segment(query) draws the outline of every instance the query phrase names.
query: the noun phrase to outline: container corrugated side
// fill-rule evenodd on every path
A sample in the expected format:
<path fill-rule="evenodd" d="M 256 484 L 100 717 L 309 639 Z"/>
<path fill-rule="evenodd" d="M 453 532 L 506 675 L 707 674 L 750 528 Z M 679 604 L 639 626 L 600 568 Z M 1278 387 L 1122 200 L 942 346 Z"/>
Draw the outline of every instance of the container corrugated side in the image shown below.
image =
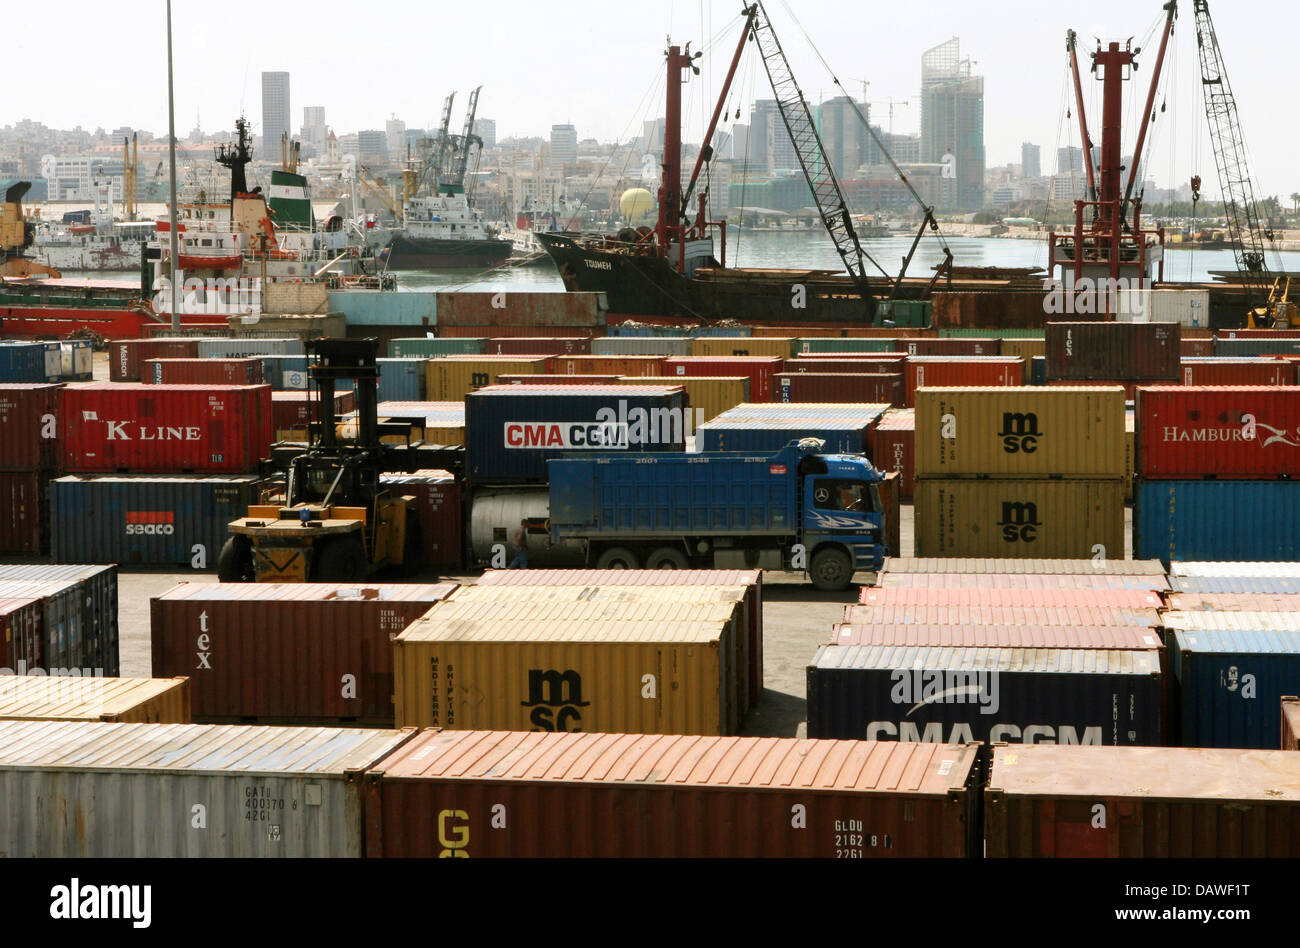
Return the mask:
<path fill-rule="evenodd" d="M 377 388 L 377 397 L 379 401 L 396 400 L 420 401 L 425 399 L 427 376 L 425 365 L 428 359 L 421 357 L 402 357 L 377 359 L 380 375 Z"/>
<path fill-rule="evenodd" d="M 922 557 L 967 557 L 1086 558 L 1100 555 L 1106 559 L 1122 559 L 1125 549 L 1125 512 L 1123 479 L 1118 477 L 1110 480 L 1029 480 L 917 479 L 915 486 L 915 552 Z"/>
<path fill-rule="evenodd" d="M 461 401 L 471 392 L 495 383 L 501 374 L 517 375 L 544 374 L 549 371 L 550 360 L 546 358 L 471 356 L 461 358 L 446 357 L 430 358 L 426 367 L 426 397 L 432 401 Z"/>
<path fill-rule="evenodd" d="M 24 656 L 39 655 L 42 651 L 45 604 L 41 598 L 18 598 L 10 596 L 0 596 L 0 667 L 18 673 L 18 661 Z"/>
<path fill-rule="evenodd" d="M 1219 596 L 1223 595 L 1242 596 L 1268 595 L 1275 596 L 1300 595 L 1300 576 L 1295 577 L 1262 575 L 1258 576 L 1227 575 L 1219 576 L 1185 576 L 1173 575 L 1171 579 L 1172 588 L 1178 592 Z M 1258 564 L 1262 567 L 1273 564 Z M 1175 568 L 1182 564 L 1174 563 Z"/>
<path fill-rule="evenodd" d="M 56 384 L 0 384 L 0 469 L 25 472 L 52 471 L 62 462 L 59 441 L 58 411 L 60 386 Z"/>
<path fill-rule="evenodd" d="M 978 855 L 977 749 L 915 744 L 815 741 L 780 738 L 700 737 L 613 734 L 426 731 L 366 774 L 366 840 L 368 856 L 732 858 L 775 857 L 831 858 L 962 857 Z"/>
<path fill-rule="evenodd" d="M 415 357 L 428 358 L 452 354 L 473 355 L 486 353 L 487 338 L 462 337 L 456 338 L 438 337 L 391 338 L 388 343 L 388 358 Z"/>
<path fill-rule="evenodd" d="M 615 336 L 617 337 L 601 337 L 591 340 L 591 354 L 602 356 L 646 355 L 667 356 L 673 355 L 682 356 L 691 354 L 690 350 L 691 340 L 685 338 L 657 337 Z"/>
<path fill-rule="evenodd" d="M 948 625 L 962 624 L 979 625 L 1058 625 L 1094 627 L 1115 626 L 1135 626 L 1153 629 L 1161 624 L 1159 611 L 1086 606 L 1080 607 L 946 606 L 867 605 L 853 604 L 845 607 L 844 622 L 848 624 L 903 624 Z"/>
<path fill-rule="evenodd" d="M 684 607 L 671 622 L 659 608 L 638 606 L 626 612 L 662 615 L 653 620 L 532 619 L 525 606 L 518 619 L 507 621 L 460 619 L 443 623 L 437 606 L 395 639 L 396 718 L 403 725 L 510 730 L 585 730 L 610 732 L 716 734 L 731 733 L 738 716 L 729 701 L 729 683 L 738 679 L 726 662 L 733 653 L 734 618 L 692 622 L 685 614 L 700 606 Z"/>
<path fill-rule="evenodd" d="M 489 338 L 485 350 L 486 354 L 505 355 L 579 355 L 590 354 L 590 337 L 557 336 L 551 337 L 525 336 L 506 336 L 502 337 Z"/>
<path fill-rule="evenodd" d="M 900 500 L 911 501 L 914 496 L 915 472 L 915 413 L 913 409 L 891 409 L 872 427 L 869 437 L 868 457 L 877 468 L 885 473 L 895 472 L 899 474 Z"/>
<path fill-rule="evenodd" d="M 1293 696 L 1285 696 L 1281 702 L 1281 732 L 1282 736 L 1281 749 L 1291 751 L 1300 751 L 1300 699 Z"/>
<path fill-rule="evenodd" d="M 688 403 L 691 409 L 694 429 L 721 414 L 749 401 L 750 379 L 746 376 L 685 376 L 639 377 L 625 376 L 620 378 L 618 384 L 680 385 L 686 393 Z"/>
<path fill-rule="evenodd" d="M 1186 560 L 1282 561 L 1300 559 L 1300 481 L 1192 480 L 1155 481 L 1138 478 L 1134 487 L 1133 547 L 1135 558 L 1158 558 L 1165 561 Z"/>
<path fill-rule="evenodd" d="M 1181 362 L 1181 383 L 1186 386 L 1291 386 L 1296 384 L 1295 368 L 1286 361 L 1257 358 L 1184 358 Z"/>
<path fill-rule="evenodd" d="M 885 560 L 881 575 L 888 573 L 903 574 L 927 573 L 988 575 L 993 574 L 1118 575 L 1124 576 L 1166 577 L 1166 569 L 1159 560 L 1087 559 L 1039 559 L 920 557 L 890 557 Z"/>
<path fill-rule="evenodd" d="M 1142 747 L 1016 746 L 994 746 L 984 803 L 985 856 L 992 858 L 1059 857 L 1162 858 L 1210 857 L 1215 858 L 1294 857 L 1300 852 L 1300 773 L 1284 752 Z"/>
<path fill-rule="evenodd" d="M 1290 579 L 1300 579 L 1300 562 L 1194 561 L 1181 561 L 1171 565 L 1169 572 L 1172 578 L 1180 578 L 1259 577 L 1265 579 L 1281 578 Z"/>
<path fill-rule="evenodd" d="M 418 470 L 410 474 L 390 473 L 381 475 L 380 482 L 398 495 L 408 495 L 416 498 L 416 511 L 422 526 L 426 566 L 434 569 L 445 568 L 461 569 L 464 558 L 463 541 L 464 531 L 461 486 L 450 472 L 442 470 Z"/>
<path fill-rule="evenodd" d="M 918 741 L 931 743 L 1012 742 L 1105 745 L 1160 744 L 1162 739 L 1162 679 L 1158 652 L 1048 649 L 986 649 L 982 648 L 823 646 L 807 669 L 808 736 L 815 738 Z"/>
<path fill-rule="evenodd" d="M 0 553 L 17 553 L 38 555 L 47 552 L 49 531 L 48 478 L 42 474 L 17 471 L 0 471 Z"/>
<path fill-rule="evenodd" d="M 1048 380 L 1101 380 L 1114 381 L 1165 380 L 1176 381 L 1180 378 L 1181 328 L 1177 323 L 1146 322 L 1140 323 L 1096 322 L 1048 322 L 1045 327 Z"/>
<path fill-rule="evenodd" d="M 1091 574 L 973 573 L 919 573 L 889 572 L 878 575 L 876 586 L 888 588 L 969 589 L 978 590 L 1012 589 L 1029 590 L 1168 590 L 1169 582 L 1164 576 L 1146 575 L 1126 575 L 1105 573 Z"/>
<path fill-rule="evenodd" d="M 185 677 L 138 679 L 129 678 L 4 676 L 0 680 L 0 719 L 21 720 L 95 721 L 144 724 L 190 724 L 190 702 L 189 679 Z"/>
<path fill-rule="evenodd" d="M 1261 612 L 1300 613 L 1300 594 L 1294 593 L 1192 593 L 1178 592 L 1168 595 L 1168 608 L 1173 611 L 1240 612 Z M 1296 622 L 1300 625 L 1300 614 Z"/>
<path fill-rule="evenodd" d="M 933 647 L 952 648 L 1053 649 L 1113 650 L 1163 652 L 1165 645 L 1157 629 L 1139 626 L 1023 625 L 1006 626 L 973 624 L 951 625 L 902 624 L 841 624 L 835 626 L 826 644 L 839 647 L 861 646 L 904 648 Z"/>
<path fill-rule="evenodd" d="M 141 362 L 141 381 L 147 384 L 247 385 L 270 383 L 265 377 L 264 364 L 261 358 L 247 357 L 243 358 L 177 359 L 146 359 Z"/>
<path fill-rule="evenodd" d="M 15 671 L 23 664 L 28 669 L 41 668 L 52 674 L 72 674 L 117 676 L 119 670 L 116 566 L 50 566 L 0 565 L 0 598 L 36 598 L 42 601 L 44 612 L 42 634 L 38 652 L 20 652 L 12 655 Z"/>
<path fill-rule="evenodd" d="M 391 722 L 393 713 L 392 639 L 456 587 L 451 584 L 183 584 L 150 600 L 153 674 L 191 676 L 194 719 L 318 722 Z"/>
<path fill-rule="evenodd" d="M 264 355 L 303 355 L 306 351 L 304 341 L 300 338 L 243 338 L 221 339 L 197 339 L 197 358 L 241 358 Z"/>
<path fill-rule="evenodd" d="M 1221 386 L 1217 387 L 1155 386 L 1140 388 L 1137 398 L 1137 474 L 1148 479 L 1216 478 L 1259 479 L 1300 475 L 1300 441 L 1294 432 L 1300 431 L 1300 387 Z"/>
<path fill-rule="evenodd" d="M 1024 365 L 1021 359 L 1001 357 L 910 357 L 906 365 L 907 407 L 915 407 L 915 390 L 922 388 L 982 387 L 1022 387 L 1024 377 Z"/>
<path fill-rule="evenodd" d="M 862 587 L 859 594 L 859 604 L 889 606 L 992 607 L 1103 608 L 1160 610 L 1164 605 L 1163 596 L 1155 591 L 1106 588 L 1100 589 L 1074 589 L 1058 587 L 1026 588 L 899 588 Z"/>
<path fill-rule="evenodd" d="M 413 737 L 407 732 L 384 730 L 30 721 L 0 721 L 0 851 L 11 857 L 108 858 L 149 857 L 358 857 L 364 854 L 361 786 L 352 776 L 370 767 Z M 196 803 L 203 804 L 203 821 L 196 820 Z"/>
<path fill-rule="evenodd" d="M 691 356 L 708 358 L 725 357 L 777 357 L 783 360 L 791 357 L 794 353 L 795 339 L 778 337 L 750 338 L 700 337 L 689 340 L 691 349 L 687 354 Z"/>
<path fill-rule="evenodd" d="M 1176 696 L 1180 742 L 1183 746 L 1269 749 L 1280 747 L 1280 724 L 1277 712 L 1281 698 L 1295 693 L 1300 685 L 1300 625 L 1291 615 L 1292 629 L 1174 629 L 1169 637 L 1170 666 L 1177 681 Z M 1208 618 L 1219 614 L 1199 613 Z"/>
<path fill-rule="evenodd" d="M 990 388 L 923 388 L 916 390 L 916 471 L 918 477 L 1022 477 L 1121 478 L 1125 473 L 1124 393 L 1122 387 L 1102 388 L 994 387 Z"/>
<path fill-rule="evenodd" d="M 812 373 L 799 372 L 778 374 L 774 379 L 776 400 L 786 403 L 827 402 L 856 403 L 888 403 L 897 408 L 905 405 L 906 397 L 903 373 Z"/>
<path fill-rule="evenodd" d="M 669 357 L 662 360 L 662 369 L 644 374 L 659 376 L 690 376 L 727 377 L 745 374 L 750 380 L 750 400 L 759 403 L 772 401 L 774 397 L 774 377 L 782 371 L 784 361 L 781 357 L 745 356 L 730 356 L 704 357 L 687 356 L 683 357 Z M 630 372 L 624 374 L 640 374 Z"/>

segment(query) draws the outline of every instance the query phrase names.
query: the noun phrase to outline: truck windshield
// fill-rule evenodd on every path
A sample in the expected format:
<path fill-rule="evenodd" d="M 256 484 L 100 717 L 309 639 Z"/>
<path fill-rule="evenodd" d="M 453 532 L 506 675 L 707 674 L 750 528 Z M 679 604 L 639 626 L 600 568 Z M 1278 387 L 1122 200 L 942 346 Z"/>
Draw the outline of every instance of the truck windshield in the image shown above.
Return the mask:
<path fill-rule="evenodd" d="M 831 479 L 819 479 L 814 482 L 814 504 L 820 510 L 840 510 L 867 513 L 877 512 L 881 507 L 877 487 L 863 482 L 843 481 Z"/>

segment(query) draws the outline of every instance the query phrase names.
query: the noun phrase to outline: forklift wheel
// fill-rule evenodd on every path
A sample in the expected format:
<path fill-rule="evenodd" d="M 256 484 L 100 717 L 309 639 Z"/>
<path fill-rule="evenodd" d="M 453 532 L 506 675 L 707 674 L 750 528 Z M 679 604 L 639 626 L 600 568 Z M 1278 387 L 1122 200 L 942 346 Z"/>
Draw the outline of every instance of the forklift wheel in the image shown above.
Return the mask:
<path fill-rule="evenodd" d="M 240 535 L 230 536 L 219 553 L 217 568 L 219 581 L 231 583 L 240 582 L 254 582 L 256 578 L 253 562 L 251 541 L 248 537 Z"/>
<path fill-rule="evenodd" d="M 346 536 L 329 540 L 317 552 L 314 572 L 317 581 L 326 582 L 347 582 L 367 579 L 369 572 L 364 546 L 358 537 Z"/>

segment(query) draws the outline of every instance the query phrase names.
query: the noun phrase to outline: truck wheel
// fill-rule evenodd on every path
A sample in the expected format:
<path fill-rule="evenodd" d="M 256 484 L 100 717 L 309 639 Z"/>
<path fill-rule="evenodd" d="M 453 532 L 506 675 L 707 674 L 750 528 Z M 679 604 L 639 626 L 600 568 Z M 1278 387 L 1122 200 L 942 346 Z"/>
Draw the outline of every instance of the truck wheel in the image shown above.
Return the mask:
<path fill-rule="evenodd" d="M 851 584 L 853 573 L 852 564 L 848 555 L 842 550 L 831 547 L 820 550 L 813 556 L 809 573 L 816 588 L 825 591 L 842 591 Z"/>
<path fill-rule="evenodd" d="M 683 570 L 689 568 L 689 562 L 686 557 L 681 551 L 671 547 L 656 548 L 646 559 L 646 568 L 653 570 Z"/>
<path fill-rule="evenodd" d="M 327 541 L 315 554 L 314 574 L 317 581 L 328 582 L 346 582 L 365 579 L 368 575 L 368 563 L 362 542 L 357 537 L 341 537 Z"/>
<path fill-rule="evenodd" d="M 618 547 L 608 549 L 600 555 L 596 563 L 596 569 L 640 569 L 640 563 L 636 554 L 630 549 Z"/>
<path fill-rule="evenodd" d="M 217 565 L 218 577 L 220 582 L 234 583 L 255 581 L 255 572 L 253 562 L 251 541 L 247 536 L 235 535 L 227 539 L 220 552 Z"/>

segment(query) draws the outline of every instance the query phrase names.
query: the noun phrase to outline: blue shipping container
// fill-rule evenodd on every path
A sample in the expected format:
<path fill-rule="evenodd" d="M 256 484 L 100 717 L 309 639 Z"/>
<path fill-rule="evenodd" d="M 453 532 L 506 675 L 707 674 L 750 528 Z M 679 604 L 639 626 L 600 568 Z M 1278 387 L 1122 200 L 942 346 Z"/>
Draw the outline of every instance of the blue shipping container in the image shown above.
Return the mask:
<path fill-rule="evenodd" d="M 275 391 L 294 390 L 304 390 L 307 386 L 308 357 L 304 355 L 265 355 L 260 357 L 263 365 L 264 379 Z"/>
<path fill-rule="evenodd" d="M 1042 386 L 1046 385 L 1047 379 L 1046 356 L 1031 356 L 1031 385 Z"/>
<path fill-rule="evenodd" d="M 258 502 L 256 476 L 171 477 L 121 476 L 69 476 L 55 479 L 50 486 L 52 551 L 56 563 L 108 563 L 214 569 L 231 521 L 246 514 L 248 505 Z"/>
<path fill-rule="evenodd" d="M 415 292 L 352 290 L 328 293 L 330 311 L 343 313 L 348 325 L 368 325 L 409 326 L 413 329 L 436 327 L 436 291 Z"/>
<path fill-rule="evenodd" d="M 1202 576 L 1170 576 L 1172 591 L 1200 594 L 1221 595 L 1300 595 L 1300 577 L 1264 576 Z"/>
<path fill-rule="evenodd" d="M 822 406 L 793 404 L 783 404 L 738 406 L 700 426 L 697 433 L 697 450 L 710 452 L 737 451 L 775 454 L 792 441 L 808 437 L 818 438 L 826 442 L 822 453 L 867 455 L 870 429 L 890 406 L 886 404 L 853 406 Z"/>
<path fill-rule="evenodd" d="M 423 401 L 425 397 L 427 359 L 423 357 L 405 357 L 403 358 L 381 358 L 377 360 L 380 372 L 378 383 L 378 401 Z"/>
<path fill-rule="evenodd" d="M 59 343 L 28 342 L 10 342 L 0 341 L 0 383 L 35 383 L 60 382 L 62 373 L 62 358 Z"/>
<path fill-rule="evenodd" d="M 1134 487 L 1134 559 L 1159 559 L 1167 565 L 1172 561 L 1294 561 L 1300 558 L 1300 481 L 1147 481 L 1137 480 Z"/>
<path fill-rule="evenodd" d="M 486 387 L 467 395 L 465 414 L 468 480 L 478 483 L 546 483 L 548 459 L 571 453 L 615 450 L 637 452 L 684 452 L 688 415 L 684 390 L 675 386 L 529 386 L 509 385 Z"/>
<path fill-rule="evenodd" d="M 1269 630 L 1176 631 L 1170 638 L 1170 662 L 1177 685 L 1177 703 L 1181 746 L 1274 749 L 1280 748 L 1280 700 L 1283 696 L 1300 694 L 1300 628 L 1292 632 Z"/>

